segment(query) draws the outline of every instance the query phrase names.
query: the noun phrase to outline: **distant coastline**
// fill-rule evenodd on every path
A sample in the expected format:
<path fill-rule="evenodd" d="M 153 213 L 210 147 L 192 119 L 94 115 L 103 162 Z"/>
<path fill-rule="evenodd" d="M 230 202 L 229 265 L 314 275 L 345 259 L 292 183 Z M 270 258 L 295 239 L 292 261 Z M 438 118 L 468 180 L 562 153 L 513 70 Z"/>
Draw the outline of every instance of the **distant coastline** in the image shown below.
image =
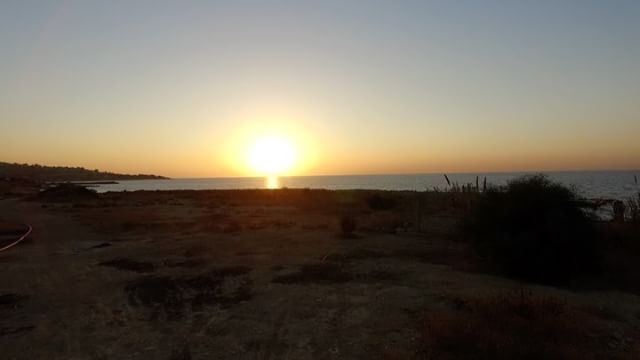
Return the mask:
<path fill-rule="evenodd" d="M 0 162 L 0 178 L 20 178 L 43 182 L 63 182 L 67 181 L 86 182 L 100 182 L 122 180 L 164 180 L 170 178 L 162 176 L 149 174 L 125 174 L 86 169 L 81 167 L 46 166 L 35 164 L 25 164 Z"/>

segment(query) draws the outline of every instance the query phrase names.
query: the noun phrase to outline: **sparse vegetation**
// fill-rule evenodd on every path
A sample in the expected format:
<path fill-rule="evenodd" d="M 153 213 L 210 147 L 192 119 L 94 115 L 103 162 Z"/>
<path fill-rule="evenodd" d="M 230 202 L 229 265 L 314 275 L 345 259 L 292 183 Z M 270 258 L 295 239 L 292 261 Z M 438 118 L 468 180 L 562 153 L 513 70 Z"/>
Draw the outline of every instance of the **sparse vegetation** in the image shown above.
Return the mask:
<path fill-rule="evenodd" d="M 96 199 L 97 195 L 96 191 L 85 187 L 68 183 L 64 183 L 49 188 L 40 192 L 37 196 L 39 200 L 57 202 L 68 202 L 82 200 L 89 200 Z"/>
<path fill-rule="evenodd" d="M 41 184 L 39 182 L 22 178 L 4 177 L 0 176 L 0 198 L 5 197 L 18 197 L 32 194 L 37 193 L 40 189 Z"/>
<path fill-rule="evenodd" d="M 357 225 L 357 223 L 355 217 L 351 215 L 344 215 L 340 218 L 340 222 L 341 234 L 344 238 L 352 238 L 356 235 L 354 233 L 356 229 Z"/>
<path fill-rule="evenodd" d="M 640 242 L 634 240 L 634 223 L 591 222 L 605 238 L 603 274 L 572 286 L 572 292 L 502 279 L 483 273 L 494 257 L 479 258 L 467 236 L 455 229 L 461 219 L 474 219 L 476 209 L 494 190 L 483 192 L 481 178 L 477 184 L 435 192 L 351 190 L 335 191 L 295 189 L 278 190 L 148 191 L 97 194 L 88 200 L 69 198 L 63 201 L 17 202 L 34 221 L 37 238 L 26 247 L 1 257 L 5 265 L 26 267 L 26 281 L 14 281 L 15 271 L 4 274 L 8 294 L 28 294 L 28 300 L 16 302 L 14 296 L 0 296 L 0 313 L 13 315 L 0 321 L 0 341 L 11 358 L 21 358 L 27 346 L 35 345 L 33 357 L 46 356 L 52 342 L 63 343 L 69 334 L 87 346 L 65 348 L 53 354 L 60 358 L 83 357 L 103 339 L 115 339 L 107 344 L 117 355 L 136 347 L 144 350 L 132 358 L 234 357 L 226 349 L 237 349 L 251 356 L 304 358 L 310 349 L 316 357 L 366 358 L 374 357 L 458 359 L 473 358 L 541 357 L 570 359 L 587 353 L 602 358 L 633 354 L 640 309 L 630 292 L 638 294 Z M 69 331 L 64 334 L 47 333 L 49 313 Z M 495 189 L 501 205 L 517 202 L 503 198 L 509 189 Z M 525 291 L 496 296 L 505 288 L 522 287 Z M 304 348 L 292 347 L 310 337 L 317 341 Z M 31 282 L 33 273 L 41 274 L 47 285 Z M 123 329 L 136 332 L 136 338 L 121 339 Z M 75 279 L 72 293 L 65 288 L 69 278 Z M 51 262 L 51 243 L 60 248 Z M 0 227 L 9 238 L 14 227 Z M 11 215 L 11 206 L 3 206 L 3 214 Z M 157 341 L 163 343 L 152 349 L 146 346 Z M 563 213 L 550 219 L 565 219 Z"/>
<path fill-rule="evenodd" d="M 599 232 L 602 236 L 603 244 L 604 266 L 602 283 L 604 287 L 617 289 L 640 294 L 640 258 L 640 222 L 636 221 L 630 221 L 623 223 L 615 222 L 599 223 Z"/>
<path fill-rule="evenodd" d="M 125 288 L 130 305 L 141 306 L 151 309 L 151 319 L 156 319 L 163 314 L 170 320 L 180 319 L 186 310 L 192 310 L 215 305 L 222 307 L 228 307 L 251 298 L 251 293 L 245 282 L 234 282 L 232 287 L 227 289 L 223 287 L 225 279 L 243 276 L 251 272 L 250 268 L 239 266 L 214 269 L 206 273 L 191 277 L 149 276 L 140 278 L 129 283 Z"/>
<path fill-rule="evenodd" d="M 553 182 L 541 175 L 523 177 L 510 182 L 506 187 L 490 189 L 479 198 L 465 224 L 465 228 L 473 240 L 476 250 L 507 275 L 523 279 L 548 283 L 562 283 L 574 278 L 596 270 L 599 264 L 598 238 L 592 219 L 581 209 L 578 195 L 574 190 Z"/>
<path fill-rule="evenodd" d="M 371 195 L 366 198 L 367 203 L 370 209 L 375 211 L 384 210 L 389 210 L 394 208 L 397 204 L 396 199 L 390 196 L 386 196 L 376 193 Z"/>
<path fill-rule="evenodd" d="M 631 198 L 627 200 L 627 212 L 628 212 L 627 216 L 629 220 L 633 223 L 640 223 L 640 192 L 638 192 L 636 197 Z"/>
<path fill-rule="evenodd" d="M 593 315 L 586 311 L 569 306 L 565 301 L 554 297 L 535 295 L 527 291 L 519 291 L 504 294 L 477 298 L 456 299 L 452 304 L 455 309 L 428 312 L 421 325 L 419 341 L 421 358 L 430 359 L 573 359 L 623 358 L 609 344 L 594 340 L 594 338 L 604 339 L 606 330 L 602 328 Z M 621 344 L 623 348 L 631 344 Z"/>

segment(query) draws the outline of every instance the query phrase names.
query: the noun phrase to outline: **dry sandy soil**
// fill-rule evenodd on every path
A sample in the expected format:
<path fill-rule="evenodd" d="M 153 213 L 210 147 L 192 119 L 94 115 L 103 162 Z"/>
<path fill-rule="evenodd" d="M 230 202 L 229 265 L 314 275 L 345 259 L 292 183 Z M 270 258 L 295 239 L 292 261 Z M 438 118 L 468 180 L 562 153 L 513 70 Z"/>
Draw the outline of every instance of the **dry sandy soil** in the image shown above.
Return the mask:
<path fill-rule="evenodd" d="M 435 208 L 416 221 L 402 213 L 369 210 L 357 201 L 357 193 L 298 192 L 292 197 L 270 190 L 254 192 L 155 192 L 112 194 L 82 200 L 0 199 L 0 230 L 11 234 L 11 224 L 27 223 L 33 226 L 33 234 L 24 242 L 0 254 L 0 347 L 3 359 L 270 359 L 439 358 L 429 349 L 441 346 L 433 343 L 433 314 L 463 314 L 475 300 L 520 294 L 556 299 L 594 327 L 577 325 L 576 334 L 592 358 L 638 359 L 638 330 L 640 326 L 640 296 L 613 290 L 571 291 L 557 288 L 523 284 L 481 271 L 466 245 L 455 234 L 455 218 Z M 359 225 L 355 236 L 340 236 L 339 218 L 346 213 L 355 214 Z"/>

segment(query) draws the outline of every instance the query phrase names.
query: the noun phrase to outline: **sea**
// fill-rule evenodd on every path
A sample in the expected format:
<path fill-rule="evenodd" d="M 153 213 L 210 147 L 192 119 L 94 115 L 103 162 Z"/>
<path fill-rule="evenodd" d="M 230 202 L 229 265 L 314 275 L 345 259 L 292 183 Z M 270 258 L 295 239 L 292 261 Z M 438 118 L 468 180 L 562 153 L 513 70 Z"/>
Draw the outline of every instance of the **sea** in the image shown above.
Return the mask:
<path fill-rule="evenodd" d="M 450 186 L 443 174 L 413 174 L 395 175 L 354 175 L 320 176 L 259 177 L 207 178 L 178 178 L 163 180 L 124 180 L 109 184 L 101 184 L 94 187 L 98 192 L 152 190 L 191 190 L 224 189 L 301 188 L 341 190 L 346 189 L 412 190 L 421 191 L 438 189 L 445 190 Z M 640 191 L 640 170 L 632 171 L 578 171 L 544 172 L 550 179 L 575 188 L 585 199 L 613 199 L 624 200 L 637 196 Z M 532 173 L 512 172 L 510 173 L 463 173 L 447 174 L 450 183 L 466 184 L 470 183 L 475 184 L 477 178 L 481 188 L 485 178 L 487 183 L 493 185 L 503 185 L 514 179 Z"/>

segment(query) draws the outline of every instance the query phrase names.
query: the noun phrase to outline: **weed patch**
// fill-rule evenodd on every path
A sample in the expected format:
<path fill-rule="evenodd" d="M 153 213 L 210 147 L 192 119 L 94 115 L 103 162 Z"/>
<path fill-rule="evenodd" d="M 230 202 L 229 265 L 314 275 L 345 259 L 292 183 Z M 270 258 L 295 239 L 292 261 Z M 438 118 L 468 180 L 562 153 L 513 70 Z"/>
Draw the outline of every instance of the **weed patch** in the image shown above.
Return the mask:
<path fill-rule="evenodd" d="M 573 359 L 615 358 L 617 352 L 610 348 L 608 343 L 596 339 L 606 339 L 606 331 L 593 316 L 584 311 L 570 307 L 562 300 L 551 297 L 536 296 L 528 292 L 515 292 L 496 296 L 455 301 L 455 310 L 428 313 L 421 323 L 419 340 L 421 357 L 432 359 L 554 359 L 562 360 Z M 621 347 L 620 352 L 627 350 Z"/>
<path fill-rule="evenodd" d="M 233 282 L 228 288 L 224 286 L 227 278 L 232 278 L 247 274 L 252 269 L 244 267 L 227 267 L 213 270 L 209 272 L 193 277 L 174 278 L 166 276 L 155 276 L 138 279 L 127 284 L 125 289 L 130 305 L 146 307 L 152 309 L 152 319 L 156 319 L 163 313 L 170 319 L 180 319 L 186 309 L 197 310 L 205 306 L 217 305 L 223 307 L 228 307 L 251 298 L 251 290 L 248 281 Z"/>

